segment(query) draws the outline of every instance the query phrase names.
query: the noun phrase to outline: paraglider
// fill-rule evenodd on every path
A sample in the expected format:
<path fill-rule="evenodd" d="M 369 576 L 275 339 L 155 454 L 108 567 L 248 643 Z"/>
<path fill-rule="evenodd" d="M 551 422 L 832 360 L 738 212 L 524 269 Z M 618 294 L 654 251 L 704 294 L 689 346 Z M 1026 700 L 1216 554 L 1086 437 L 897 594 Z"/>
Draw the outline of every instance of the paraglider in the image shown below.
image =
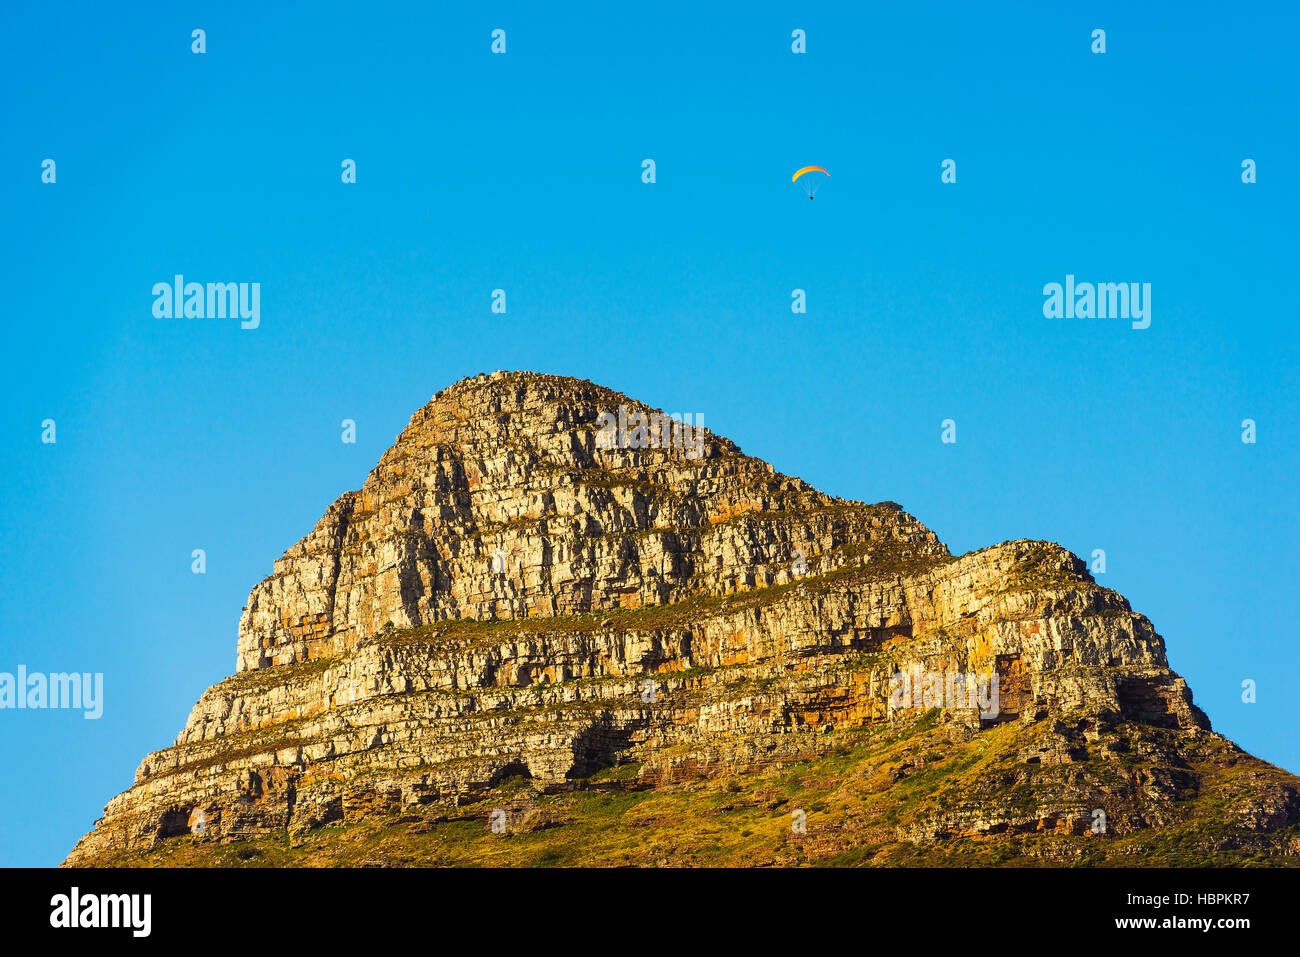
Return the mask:
<path fill-rule="evenodd" d="M 792 182 L 796 182 L 803 188 L 809 199 L 813 199 L 815 193 L 825 180 L 829 178 L 829 172 L 819 166 L 806 166 L 796 171 L 792 177 Z"/>

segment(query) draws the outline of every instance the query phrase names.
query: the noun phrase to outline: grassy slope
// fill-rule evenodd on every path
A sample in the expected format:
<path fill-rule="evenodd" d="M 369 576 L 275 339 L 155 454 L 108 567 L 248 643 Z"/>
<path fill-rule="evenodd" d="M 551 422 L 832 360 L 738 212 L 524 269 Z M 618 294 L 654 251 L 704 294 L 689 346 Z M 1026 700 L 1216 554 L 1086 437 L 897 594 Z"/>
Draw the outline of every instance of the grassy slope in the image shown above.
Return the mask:
<path fill-rule="evenodd" d="M 981 805 L 983 795 L 995 794 L 999 808 L 1028 810 L 1084 771 L 1095 780 L 1122 779 L 1130 769 L 1115 759 L 1040 767 L 1021 764 L 1016 749 L 1033 741 L 1036 729 L 1012 722 L 970 736 L 930 711 L 905 727 L 883 727 L 832 736 L 827 756 L 747 773 L 639 790 L 636 765 L 607 770 L 564 793 L 540 794 L 527 779 L 510 779 L 488 801 L 461 808 L 430 806 L 287 837 L 219 845 L 187 837 L 171 838 L 152 851 L 123 853 L 99 863 L 120 866 L 674 866 L 925 865 L 954 866 L 1083 864 L 1108 866 L 1300 864 L 1300 825 L 1262 837 L 1227 825 L 1236 787 L 1247 787 L 1245 780 L 1289 776 L 1256 759 L 1233 753 L 1222 739 L 1205 736 L 1190 748 L 1188 767 L 1200 782 L 1194 793 L 1176 803 L 1177 824 L 1104 836 L 1032 834 L 945 838 L 917 845 L 898 837 L 937 812 Z M 487 822 L 497 807 L 508 812 L 508 833 L 494 835 Z M 790 813 L 797 807 L 806 812 L 807 834 L 793 834 Z"/>

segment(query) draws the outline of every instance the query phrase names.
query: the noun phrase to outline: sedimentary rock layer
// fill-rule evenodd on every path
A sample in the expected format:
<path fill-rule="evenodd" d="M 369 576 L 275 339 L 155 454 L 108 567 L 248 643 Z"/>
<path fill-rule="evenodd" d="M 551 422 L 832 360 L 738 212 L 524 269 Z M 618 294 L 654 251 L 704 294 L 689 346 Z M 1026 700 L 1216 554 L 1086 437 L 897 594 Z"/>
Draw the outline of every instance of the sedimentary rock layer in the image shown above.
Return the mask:
<path fill-rule="evenodd" d="M 237 673 L 204 692 L 173 746 L 146 756 L 131 788 L 113 800 L 67 862 L 93 863 L 193 832 L 196 814 L 204 821 L 198 841 L 226 842 L 355 821 L 396 808 L 474 803 L 511 775 L 529 777 L 541 791 L 574 788 L 605 768 L 635 764 L 635 787 L 647 787 L 815 757 L 856 729 L 903 721 L 913 702 L 899 703 L 900 675 L 996 675 L 996 707 L 944 695 L 918 702 L 974 733 L 1011 720 L 1041 729 L 1022 760 L 1040 764 L 1118 757 L 1150 728 L 1176 740 L 1213 734 L 1183 680 L 1169 669 L 1161 636 L 1120 595 L 1095 583 L 1080 560 L 1051 542 L 1013 541 L 954 558 L 932 532 L 893 503 L 871 505 L 832 498 L 705 433 L 700 449 L 603 447 L 598 424 L 602 413 L 655 411 L 589 382 L 552 376 L 498 373 L 466 380 L 438 394 L 416 414 L 358 491 L 345 493 L 254 589 L 239 625 Z M 1090 787 L 1083 780 L 1034 807 L 1000 807 L 994 790 L 981 811 L 945 812 L 898 838 L 918 841 L 1017 822 L 1078 821 Z M 1300 790 L 1270 795 L 1272 827 L 1300 815 Z M 1161 818 L 1155 805 L 1128 813 L 1131 827 Z M 1152 802 L 1177 800 L 1176 789 L 1151 788 Z M 1141 805 L 1136 781 L 1124 807 Z"/>

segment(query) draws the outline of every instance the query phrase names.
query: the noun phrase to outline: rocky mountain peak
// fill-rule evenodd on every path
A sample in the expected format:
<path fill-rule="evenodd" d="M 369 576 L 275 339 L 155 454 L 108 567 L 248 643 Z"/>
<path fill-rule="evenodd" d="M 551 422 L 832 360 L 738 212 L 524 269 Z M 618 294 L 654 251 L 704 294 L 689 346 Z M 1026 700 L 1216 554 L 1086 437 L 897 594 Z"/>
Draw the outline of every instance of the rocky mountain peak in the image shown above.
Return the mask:
<path fill-rule="evenodd" d="M 501 371 L 467 378 L 442 391 L 417 412 L 359 489 L 339 497 L 309 535 L 289 549 L 250 595 L 239 629 L 238 671 L 339 655 L 353 644 L 387 628 L 410 628 L 444 620 L 537 618 L 671 604 L 695 594 L 719 594 L 789 581 L 794 570 L 856 546 L 869 552 L 900 545 L 908 555 L 948 555 L 934 535 L 891 503 L 871 506 L 834 499 L 750 456 L 688 416 L 673 417 L 583 379 Z"/>
<path fill-rule="evenodd" d="M 205 691 L 173 745 L 150 754 L 66 863 L 656 863 L 950 862 L 977 859 L 1188 863 L 1184 850 L 1221 862 L 1283 858 L 1300 851 L 1300 782 L 1214 735 L 1149 620 L 1092 578 L 1082 560 L 1052 542 L 1013 540 L 954 558 L 932 532 L 892 502 L 871 505 L 834 498 L 774 469 L 707 429 L 581 379 L 501 371 L 456 382 L 418 410 L 357 491 L 345 492 L 254 588 L 239 624 L 237 673 Z M 724 811 L 745 822 L 723 832 L 709 822 Z"/>

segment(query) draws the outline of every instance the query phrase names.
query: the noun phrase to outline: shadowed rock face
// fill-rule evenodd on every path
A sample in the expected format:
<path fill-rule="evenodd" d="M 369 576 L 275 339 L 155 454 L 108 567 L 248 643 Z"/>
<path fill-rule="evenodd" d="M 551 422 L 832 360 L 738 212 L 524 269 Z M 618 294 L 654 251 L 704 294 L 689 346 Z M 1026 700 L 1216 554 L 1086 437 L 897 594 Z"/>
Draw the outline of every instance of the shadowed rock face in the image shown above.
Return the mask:
<path fill-rule="evenodd" d="M 124 862 L 178 837 L 213 845 L 358 822 L 398 809 L 473 804 L 511 777 L 529 777 L 540 794 L 578 788 L 607 768 L 636 763 L 632 787 L 649 788 L 816 758 L 874 728 L 900 728 L 931 707 L 972 740 L 1012 721 L 1022 725 L 1012 759 L 1028 767 L 1079 765 L 1079 773 L 1030 802 L 1008 799 L 994 774 L 971 781 L 967 806 L 938 808 L 894 830 L 899 842 L 1046 829 L 1066 834 L 1086 833 L 1091 808 L 1111 806 L 1110 827 L 1120 833 L 1185 819 L 1181 803 L 1197 785 L 1195 771 L 1115 777 L 1104 762 L 1157 751 L 1160 766 L 1191 767 L 1179 749 L 1221 740 L 1166 662 L 1163 640 L 1121 596 L 1094 583 L 1081 560 L 1054 544 L 1018 540 L 954 558 L 931 532 L 893 503 L 869 505 L 828 497 L 707 432 L 697 447 L 608 448 L 597 423 L 602 413 L 656 411 L 587 381 L 525 373 L 497 373 L 461 381 L 419 410 L 358 491 L 345 493 L 253 590 L 239 626 L 237 674 L 205 691 L 173 746 L 145 757 L 131 789 L 118 796 L 67 860 L 71 864 Z M 1262 771 L 1233 807 L 1242 828 L 1258 833 L 1290 828 L 1300 816 L 1297 780 L 1241 754 Z M 996 704 L 961 696 L 952 675 L 996 676 Z M 189 837 L 197 811 L 203 811 L 203 835 Z"/>

